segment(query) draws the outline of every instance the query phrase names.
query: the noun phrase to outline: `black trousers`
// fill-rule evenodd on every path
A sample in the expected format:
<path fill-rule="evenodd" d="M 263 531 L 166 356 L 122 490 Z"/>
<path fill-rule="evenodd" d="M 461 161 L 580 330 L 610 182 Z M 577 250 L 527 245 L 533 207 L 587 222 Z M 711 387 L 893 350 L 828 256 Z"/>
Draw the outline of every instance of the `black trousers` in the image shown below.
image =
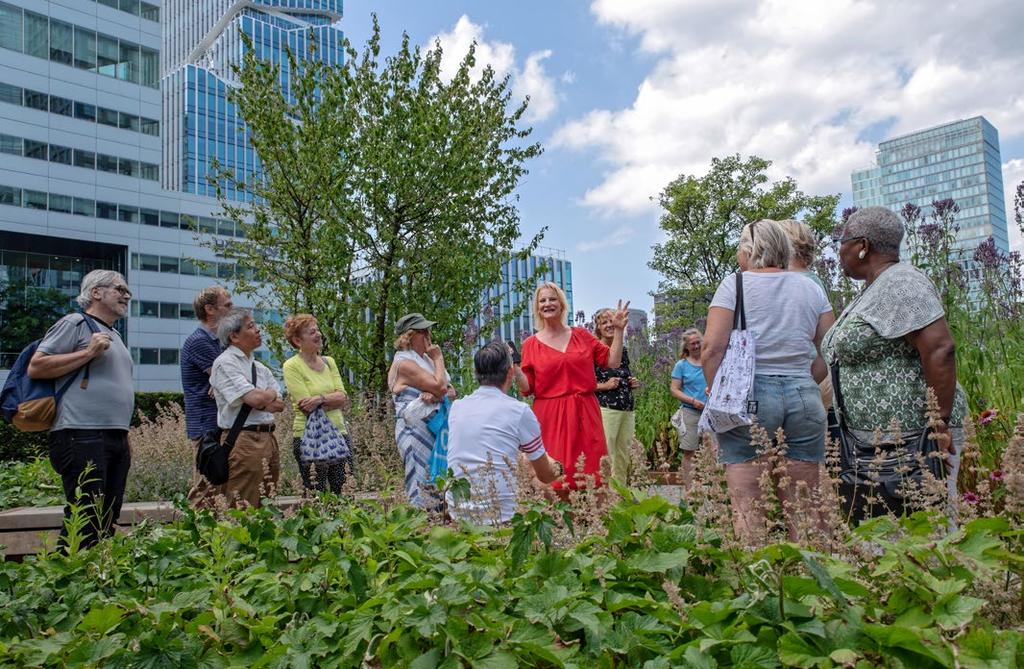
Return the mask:
<path fill-rule="evenodd" d="M 51 464 L 62 479 L 64 492 L 67 503 L 64 508 L 65 521 L 71 517 L 71 504 L 79 505 L 83 508 L 87 521 L 82 531 L 81 547 L 88 547 L 97 543 L 99 539 L 113 534 L 113 524 L 120 515 L 131 458 L 126 430 L 63 429 L 49 433 L 49 455 Z M 67 523 L 61 528 L 60 545 L 66 547 Z"/>
<path fill-rule="evenodd" d="M 302 460 L 300 448 L 301 438 L 297 437 L 293 439 L 293 454 L 297 463 L 304 487 L 308 490 L 324 491 L 328 490 L 339 496 L 345 482 L 347 475 L 353 471 L 353 462 L 351 458 L 339 462 L 326 464 L 315 464 Z"/>

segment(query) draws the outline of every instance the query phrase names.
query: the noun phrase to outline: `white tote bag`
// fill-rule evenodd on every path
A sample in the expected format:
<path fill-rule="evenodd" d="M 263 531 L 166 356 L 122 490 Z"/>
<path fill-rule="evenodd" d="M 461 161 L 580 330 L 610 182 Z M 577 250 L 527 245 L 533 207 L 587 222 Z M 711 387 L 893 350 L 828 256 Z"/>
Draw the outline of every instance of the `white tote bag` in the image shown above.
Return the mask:
<path fill-rule="evenodd" d="M 743 297 L 742 271 L 737 271 L 736 276 L 736 302 L 733 325 L 727 349 L 714 378 L 709 398 L 702 413 L 699 424 L 700 430 L 720 433 L 751 424 L 752 419 L 748 411 L 748 401 L 752 395 L 755 369 L 755 339 L 753 333 L 747 329 Z"/>

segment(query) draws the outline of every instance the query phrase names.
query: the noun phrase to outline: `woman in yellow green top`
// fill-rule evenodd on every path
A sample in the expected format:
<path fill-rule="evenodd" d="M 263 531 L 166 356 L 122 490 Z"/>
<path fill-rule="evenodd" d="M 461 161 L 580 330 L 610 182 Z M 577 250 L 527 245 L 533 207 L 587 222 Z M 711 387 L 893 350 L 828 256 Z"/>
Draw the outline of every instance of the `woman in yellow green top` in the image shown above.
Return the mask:
<path fill-rule="evenodd" d="M 284 380 L 295 411 L 293 427 L 293 453 L 298 463 L 304 486 L 308 489 L 329 490 L 335 494 L 339 494 L 346 478 L 346 468 L 351 472 L 352 460 L 324 465 L 317 464 L 314 477 L 314 465 L 300 458 L 300 444 L 306 425 L 306 416 L 322 407 L 331 421 L 348 439 L 347 429 L 341 409 L 348 408 L 350 402 L 336 364 L 332 358 L 321 355 L 323 340 L 316 318 L 309 314 L 296 314 L 287 319 L 284 326 L 286 339 L 299 352 L 283 363 Z"/>

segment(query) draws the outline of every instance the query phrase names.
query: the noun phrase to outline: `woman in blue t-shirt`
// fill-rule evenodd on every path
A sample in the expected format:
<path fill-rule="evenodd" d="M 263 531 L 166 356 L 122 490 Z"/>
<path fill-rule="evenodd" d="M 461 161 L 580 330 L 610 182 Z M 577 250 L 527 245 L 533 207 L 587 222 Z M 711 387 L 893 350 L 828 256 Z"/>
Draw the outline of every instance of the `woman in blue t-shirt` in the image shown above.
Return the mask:
<path fill-rule="evenodd" d="M 671 394 L 681 401 L 680 407 L 683 412 L 683 421 L 686 426 L 686 434 L 679 440 L 683 456 L 682 466 L 684 487 L 689 488 L 692 477 L 692 468 L 694 455 L 700 444 L 698 432 L 698 422 L 706 401 L 706 383 L 701 364 L 701 349 L 703 338 L 702 334 L 698 329 L 692 328 L 683 332 L 680 350 L 680 359 L 673 368 L 670 389 Z"/>

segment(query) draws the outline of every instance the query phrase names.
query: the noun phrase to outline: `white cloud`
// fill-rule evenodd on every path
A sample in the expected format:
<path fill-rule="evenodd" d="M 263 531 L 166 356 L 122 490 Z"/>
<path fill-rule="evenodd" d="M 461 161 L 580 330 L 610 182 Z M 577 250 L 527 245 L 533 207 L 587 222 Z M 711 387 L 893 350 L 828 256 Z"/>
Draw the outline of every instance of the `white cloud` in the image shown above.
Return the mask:
<path fill-rule="evenodd" d="M 486 65 L 490 65 L 499 79 L 509 75 L 511 79 L 511 88 L 514 100 L 520 101 L 528 96 L 530 103 L 524 118 L 528 122 L 540 121 L 552 116 L 561 101 L 553 78 L 546 72 L 543 61 L 553 55 L 551 49 L 534 52 L 527 56 L 521 67 L 516 62 L 516 50 L 512 44 L 498 41 L 487 41 L 484 37 L 484 27 L 475 23 L 466 15 L 462 15 L 450 31 L 433 36 L 428 40 L 427 47 L 432 49 L 435 43 L 440 43 L 443 53 L 441 67 L 442 76 L 449 78 L 453 77 L 471 45 L 476 42 L 476 64 L 471 73 L 478 78 Z"/>
<path fill-rule="evenodd" d="M 577 76 L 575 72 L 571 70 L 567 70 L 560 76 L 561 82 L 567 85 L 570 85 L 575 83 Z"/>
<path fill-rule="evenodd" d="M 982 113 L 995 124 L 1003 138 L 1024 136 L 1024 47 L 1016 27 L 1024 24 L 1024 2 L 1007 0 L 940 5 L 924 0 L 894 3 L 881 0 L 647 0 L 593 0 L 591 8 L 599 23 L 612 27 L 614 33 L 637 37 L 640 48 L 658 57 L 629 107 L 616 110 L 598 109 L 565 124 L 555 133 L 554 146 L 593 151 L 608 165 L 604 178 L 583 195 L 583 203 L 612 212 L 636 213 L 652 209 L 651 197 L 680 172 L 705 173 L 712 157 L 734 153 L 759 155 L 774 161 L 773 176 L 792 175 L 807 193 L 850 192 L 850 170 L 872 164 L 878 128 L 892 135 Z"/>
<path fill-rule="evenodd" d="M 1018 251 L 1024 253 L 1024 240 L 1015 219 L 1014 202 L 1017 186 L 1024 181 L 1024 159 L 1015 159 L 1005 162 L 1002 167 L 1009 245 L 1011 251 Z"/>
<path fill-rule="evenodd" d="M 588 253 L 595 250 L 620 246 L 625 244 L 634 237 L 635 231 L 632 227 L 618 227 L 608 235 L 591 240 L 579 242 L 576 246 L 576 250 L 581 253 Z"/>

